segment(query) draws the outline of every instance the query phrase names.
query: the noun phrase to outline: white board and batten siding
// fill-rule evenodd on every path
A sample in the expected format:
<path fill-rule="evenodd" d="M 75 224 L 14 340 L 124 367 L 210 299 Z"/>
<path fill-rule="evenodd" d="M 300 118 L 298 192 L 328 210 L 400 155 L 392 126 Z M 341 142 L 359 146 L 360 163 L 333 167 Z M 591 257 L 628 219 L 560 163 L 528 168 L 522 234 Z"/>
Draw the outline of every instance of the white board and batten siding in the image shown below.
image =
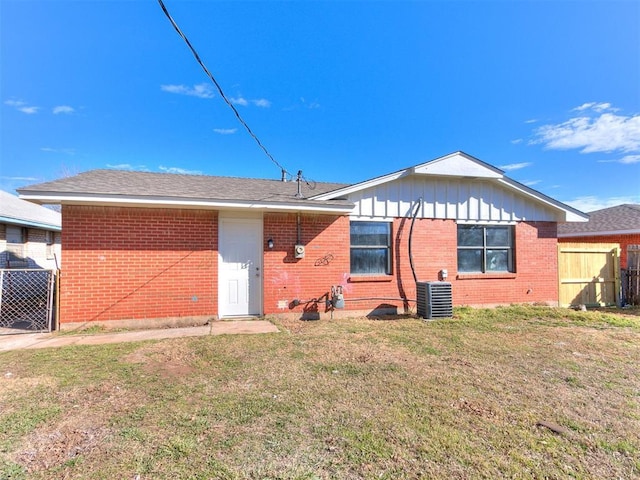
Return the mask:
<path fill-rule="evenodd" d="M 488 222 L 511 223 L 519 221 L 559 221 L 557 210 L 520 193 L 519 191 L 506 187 L 493 179 L 475 179 L 455 177 L 412 175 L 350 193 L 348 199 L 355 204 L 351 217 L 368 218 L 383 218 L 387 219 L 412 216 L 418 200 L 422 198 L 422 204 L 417 218 L 442 219 L 452 219 L 461 222 Z"/>

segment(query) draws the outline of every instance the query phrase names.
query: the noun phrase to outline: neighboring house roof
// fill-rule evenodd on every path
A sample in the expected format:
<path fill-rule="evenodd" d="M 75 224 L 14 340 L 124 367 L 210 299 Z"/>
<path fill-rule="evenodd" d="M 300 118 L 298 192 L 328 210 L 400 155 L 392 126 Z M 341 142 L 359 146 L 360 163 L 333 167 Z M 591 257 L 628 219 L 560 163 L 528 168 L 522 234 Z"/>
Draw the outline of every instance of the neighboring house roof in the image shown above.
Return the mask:
<path fill-rule="evenodd" d="M 208 208 L 253 208 L 283 210 L 332 211 L 341 212 L 349 211 L 354 205 L 343 200 L 331 201 L 318 201 L 309 199 L 310 193 L 324 192 L 343 187 L 345 184 L 329 183 L 312 183 L 300 182 L 300 196 L 298 196 L 298 181 L 286 182 L 274 180 L 143 172 L 111 170 L 93 170 L 74 176 L 18 189 L 22 198 L 40 202 L 47 202 L 77 204 L 132 205 L 151 204 L 155 206 L 186 206 Z"/>
<path fill-rule="evenodd" d="M 46 230 L 61 231 L 61 214 L 50 209 L 21 199 L 16 196 L 4 191 L 0 191 L 0 223 L 22 226 L 38 228 Z"/>
<path fill-rule="evenodd" d="M 640 204 L 623 204 L 595 211 L 588 213 L 589 221 L 585 223 L 575 224 L 567 224 L 559 225 L 558 230 L 558 237 L 594 236 L 603 235 L 640 234 Z"/>
<path fill-rule="evenodd" d="M 543 194 L 505 176 L 503 171 L 476 158 L 463 152 L 454 152 L 454 153 L 411 167 L 407 168 L 382 176 L 325 193 L 315 194 L 311 199 L 322 200 L 328 200 L 348 197 L 352 197 L 359 192 L 406 178 L 425 178 L 429 177 L 450 178 L 463 178 L 467 180 L 482 180 L 514 194 L 553 212 L 558 221 L 569 222 L 586 222 L 588 218 L 584 213 Z"/>

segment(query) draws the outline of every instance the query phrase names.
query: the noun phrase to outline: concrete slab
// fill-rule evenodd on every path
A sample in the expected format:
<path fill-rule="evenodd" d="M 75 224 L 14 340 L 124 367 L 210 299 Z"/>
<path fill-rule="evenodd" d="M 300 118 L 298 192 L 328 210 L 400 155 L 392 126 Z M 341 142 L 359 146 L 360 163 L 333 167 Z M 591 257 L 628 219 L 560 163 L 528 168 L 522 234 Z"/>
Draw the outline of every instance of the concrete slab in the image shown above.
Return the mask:
<path fill-rule="evenodd" d="M 131 331 L 82 335 L 63 335 L 51 333 L 18 334 L 0 336 L 0 351 L 28 349 L 51 348 L 72 345 L 94 345 L 152 340 L 198 336 L 233 334 L 250 334 L 275 333 L 279 331 L 276 326 L 266 320 L 257 320 L 239 321 L 217 321 L 204 326 Z"/>

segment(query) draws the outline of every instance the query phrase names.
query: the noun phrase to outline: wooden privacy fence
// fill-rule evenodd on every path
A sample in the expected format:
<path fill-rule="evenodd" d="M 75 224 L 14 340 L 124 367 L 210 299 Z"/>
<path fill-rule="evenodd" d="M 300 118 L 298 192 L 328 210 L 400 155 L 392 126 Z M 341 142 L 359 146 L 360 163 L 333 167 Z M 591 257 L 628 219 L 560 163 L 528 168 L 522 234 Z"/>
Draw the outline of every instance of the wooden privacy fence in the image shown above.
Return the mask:
<path fill-rule="evenodd" d="M 621 284 L 620 279 L 619 244 L 611 243 L 558 243 L 559 302 L 561 306 L 614 306 L 619 304 Z"/>
<path fill-rule="evenodd" d="M 625 302 L 630 305 L 640 305 L 640 245 L 627 245 L 627 266 L 624 277 L 623 287 Z"/>

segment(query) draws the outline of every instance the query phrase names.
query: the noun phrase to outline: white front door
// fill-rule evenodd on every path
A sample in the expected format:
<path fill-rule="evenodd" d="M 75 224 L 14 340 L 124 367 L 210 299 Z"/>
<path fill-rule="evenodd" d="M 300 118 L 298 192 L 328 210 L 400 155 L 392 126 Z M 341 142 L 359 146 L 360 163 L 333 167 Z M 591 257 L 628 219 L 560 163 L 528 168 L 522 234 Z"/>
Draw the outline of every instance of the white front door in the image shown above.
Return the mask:
<path fill-rule="evenodd" d="M 258 218 L 232 218 L 220 217 L 219 226 L 219 313 L 220 317 L 256 315 L 261 315 L 262 291 L 262 251 L 262 220 Z"/>

